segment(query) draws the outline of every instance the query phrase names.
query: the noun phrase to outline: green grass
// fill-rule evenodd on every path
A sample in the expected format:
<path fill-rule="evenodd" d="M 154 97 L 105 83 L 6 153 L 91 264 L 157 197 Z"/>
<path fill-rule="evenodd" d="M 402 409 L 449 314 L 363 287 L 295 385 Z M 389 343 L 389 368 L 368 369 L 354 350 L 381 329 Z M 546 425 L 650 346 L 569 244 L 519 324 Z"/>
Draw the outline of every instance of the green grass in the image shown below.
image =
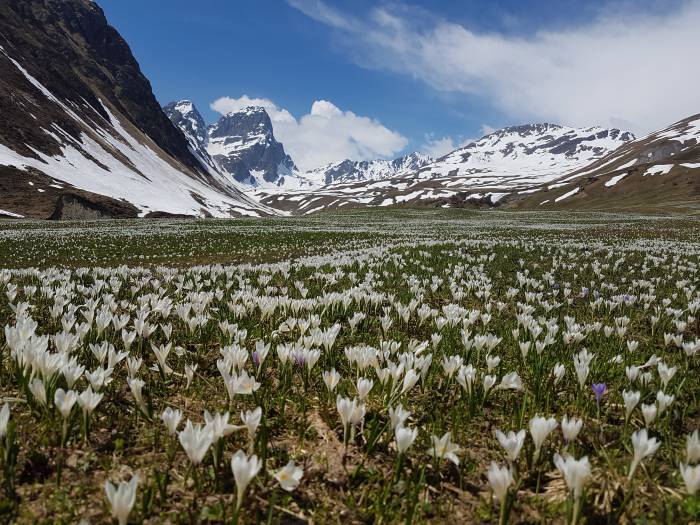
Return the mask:
<path fill-rule="evenodd" d="M 233 431 L 221 444 L 222 461 L 215 465 L 211 449 L 194 477 L 187 455 L 158 418 L 165 406 L 182 409 L 185 419 L 202 424 L 204 410 L 231 413 L 231 424 L 240 424 L 239 412 L 261 406 L 264 414 L 252 448 L 266 465 L 248 488 L 238 523 L 340 523 L 413 523 L 498 522 L 499 506 L 493 504 L 486 472 L 492 460 L 503 465 L 506 457 L 493 432 L 525 429 L 534 415 L 581 417 L 584 430 L 566 452 L 589 458 L 594 473 L 585 490 L 579 523 L 685 523 L 699 518 L 699 499 L 687 495 L 677 465 L 685 459 L 685 435 L 700 426 L 698 358 L 664 342 L 664 335 L 677 333 L 676 319 L 686 321 L 680 336 L 688 344 L 700 337 L 700 314 L 688 311 L 700 299 L 698 225 L 695 219 L 609 214 L 508 213 L 402 209 L 349 211 L 288 219 L 212 221 L 113 221 L 82 223 L 6 222 L 0 231 L 0 318 L 12 331 L 19 303 L 37 323 L 36 336 L 57 334 L 87 322 L 83 313 L 95 299 L 95 311 L 128 317 L 129 332 L 140 308 L 157 330 L 146 340 L 137 336 L 128 353 L 144 360 L 138 372 L 152 419 L 141 413 L 128 386 L 125 360 L 116 365 L 92 419 L 89 443 L 82 440 L 80 409 L 73 407 L 66 444 L 60 444 L 62 419 L 54 405 L 52 390 L 68 387 L 61 373 L 50 380 L 48 406 L 41 406 L 26 387 L 30 376 L 46 379 L 40 361 L 24 370 L 12 355 L 5 334 L 0 335 L 0 395 L 10 403 L 19 453 L 10 470 L 16 490 L 5 490 L 0 512 L 17 523 L 109 522 L 103 482 L 141 478 L 130 522 L 231 522 L 236 488 L 228 461 L 236 450 L 249 448 L 246 430 Z M 538 464 L 532 464 L 533 445 L 529 433 L 517 463 L 517 492 L 511 491 L 510 522 L 565 523 L 568 493 L 551 457 L 565 448 L 559 428 L 547 438 Z M 646 426 L 639 405 L 626 424 L 621 391 L 640 390 L 642 403 L 653 404 L 660 389 L 676 399 L 648 429 L 662 444 L 655 455 L 645 459 L 630 482 L 627 473 L 632 456 L 631 433 Z M 262 385 L 255 395 L 228 395 L 217 364 L 221 349 L 237 339 L 248 357 L 243 368 Z M 373 379 L 363 423 L 346 449 L 334 396 L 355 397 L 358 377 Z M 91 371 L 101 365 L 89 346 L 105 341 L 123 351 L 121 332 L 89 322 L 81 328 L 82 339 L 69 354 Z M 419 435 L 399 465 L 387 409 L 400 402 L 412 414 L 407 423 Z M 534 309 L 528 321 L 542 327 L 557 326 L 552 342 L 539 355 L 534 348 L 523 358 L 518 342 L 535 339 L 518 323 L 526 303 Z M 423 379 L 400 396 L 380 382 L 381 369 L 401 362 L 420 371 Z M 629 382 L 624 367 L 644 364 L 653 354 L 678 371 L 664 390 L 656 366 L 641 370 L 651 374 L 647 385 Z M 443 358 L 457 356 L 478 370 L 472 396 L 442 369 Z M 276 348 L 284 344 L 321 350 L 319 360 L 312 369 L 281 361 Z M 431 457 L 431 436 L 449 432 L 460 447 L 458 465 Z M 291 458 L 305 470 L 301 483 L 293 493 L 282 492 L 272 475 Z M 485 397 L 481 381 L 488 372 L 499 380 L 513 370 L 522 378 L 523 391 L 493 389 Z M 585 348 L 595 355 L 583 388 L 578 387 L 572 357 Z M 388 353 L 364 368 L 347 359 L 351 348 L 370 348 Z M 502 339 L 490 353 L 501 361 L 489 372 L 478 338 L 487 333 Z M 169 343 L 174 347 L 166 360 L 174 373 L 162 376 L 151 347 Z M 320 373 L 333 367 L 342 375 L 336 391 L 329 395 Z M 337 323 L 341 329 L 331 349 L 326 349 L 313 326 L 324 332 Z M 257 340 L 272 345 L 261 369 L 252 362 Z M 598 410 L 590 386 L 601 381 L 608 389 Z M 566 365 L 566 376 L 556 385 L 550 373 L 557 362 Z M 626 333 L 607 336 L 603 329 L 620 323 L 628 318 Z M 587 335 L 580 343 L 566 343 L 563 333 L 580 330 Z M 289 329 L 289 319 L 310 320 L 310 330 Z M 195 310 L 207 317 L 200 327 L 187 326 Z M 191 386 L 186 389 L 185 366 L 198 365 Z M 440 326 L 449 309 L 455 309 L 460 320 Z M 358 311 L 367 315 L 353 332 L 349 321 Z M 236 325 L 234 338 L 220 328 L 222 320 Z M 165 297 L 173 302 L 170 313 L 156 306 Z M 185 304 L 195 305 L 187 315 L 178 315 L 176 307 Z M 73 388 L 80 393 L 89 385 L 84 375 Z M 625 341 L 639 341 L 638 350 L 629 352 Z M 388 331 L 381 326 L 387 316 L 393 321 Z M 172 325 L 170 338 L 159 325 Z M 431 313 L 420 322 L 420 307 Z"/>

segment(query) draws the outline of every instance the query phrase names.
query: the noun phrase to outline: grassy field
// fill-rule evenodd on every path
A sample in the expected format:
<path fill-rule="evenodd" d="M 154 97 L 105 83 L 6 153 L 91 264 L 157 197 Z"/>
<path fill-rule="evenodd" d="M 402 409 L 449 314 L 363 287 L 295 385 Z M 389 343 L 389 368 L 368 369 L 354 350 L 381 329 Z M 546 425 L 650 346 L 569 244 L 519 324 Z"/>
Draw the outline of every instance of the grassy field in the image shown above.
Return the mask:
<path fill-rule="evenodd" d="M 589 213 L 523 213 L 401 209 L 345 211 L 302 218 L 216 221 L 103 221 L 86 223 L 0 222 L 0 409 L 1 520 L 22 523 L 508 523 L 687 523 L 700 520 L 700 441 L 694 432 L 700 427 L 700 228 L 695 218 Z"/>

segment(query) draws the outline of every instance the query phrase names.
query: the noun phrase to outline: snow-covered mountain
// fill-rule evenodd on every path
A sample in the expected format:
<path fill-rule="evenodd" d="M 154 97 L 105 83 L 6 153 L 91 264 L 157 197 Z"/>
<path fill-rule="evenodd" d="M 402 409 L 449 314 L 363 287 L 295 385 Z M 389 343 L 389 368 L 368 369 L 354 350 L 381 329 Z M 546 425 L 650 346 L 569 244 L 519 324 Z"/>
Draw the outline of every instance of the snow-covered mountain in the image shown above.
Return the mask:
<path fill-rule="evenodd" d="M 300 172 L 291 157 L 285 152 L 283 144 L 276 140 L 271 119 L 264 108 L 252 106 L 224 115 L 215 123 L 207 127 L 201 115 L 190 100 L 181 100 L 169 104 L 163 108 L 172 121 L 183 133 L 188 140 L 192 152 L 205 167 L 214 169 L 236 181 L 243 190 L 254 196 L 283 191 L 313 191 L 325 186 L 351 182 L 381 180 L 404 175 L 414 172 L 432 163 L 434 159 L 426 155 L 414 153 L 392 160 L 353 161 L 348 159 L 306 172 Z"/>
<path fill-rule="evenodd" d="M 587 165 L 634 138 L 633 134 L 615 129 L 608 129 L 597 127 L 577 129 L 565 126 L 544 123 L 504 128 L 489 134 L 447 155 L 420 171 L 421 178 L 435 178 L 442 177 L 463 178 L 466 185 L 473 186 L 491 185 L 506 189 L 547 181 Z"/>
<path fill-rule="evenodd" d="M 221 173 L 221 169 L 207 151 L 208 137 L 208 132 L 207 127 L 203 118 L 192 102 L 188 100 L 181 100 L 183 101 L 173 102 L 163 107 L 163 110 L 171 121 L 183 134 L 188 142 L 190 150 L 200 163 L 206 170 Z"/>
<path fill-rule="evenodd" d="M 304 177 L 323 186 L 335 183 L 343 183 L 379 180 L 405 175 L 416 171 L 434 162 L 432 157 L 417 152 L 392 160 L 352 161 L 348 159 L 338 162 L 304 173 Z"/>
<path fill-rule="evenodd" d="M 525 192 L 521 191 L 515 204 L 520 207 L 555 208 L 587 208 L 622 209 L 626 206 L 632 206 L 668 210 L 687 208 L 697 209 L 697 204 L 700 200 L 700 113 L 682 120 L 664 129 L 626 143 L 620 147 L 581 169 L 576 170 L 546 184 L 535 185 Z"/>
<path fill-rule="evenodd" d="M 175 126 L 179 128 L 188 140 L 191 149 L 202 165 L 236 182 L 240 188 L 252 194 L 259 189 L 276 190 L 294 190 L 314 187 L 313 183 L 300 174 L 291 157 L 285 152 L 283 144 L 276 140 L 271 119 L 264 108 L 253 106 L 223 115 L 216 123 L 207 126 L 199 112 L 190 100 L 183 100 L 167 104 L 163 109 Z"/>
<path fill-rule="evenodd" d="M 463 200 L 492 205 L 512 193 L 530 190 L 533 186 L 549 182 L 588 165 L 633 139 L 633 134 L 615 129 L 593 128 L 579 129 L 551 124 L 533 124 L 506 128 L 493 132 L 426 165 L 384 177 L 348 178 L 338 177 L 337 181 L 305 194 L 275 195 L 259 195 L 261 202 L 274 207 L 299 213 L 341 206 L 387 206 L 396 204 L 443 201 L 458 196 Z"/>
<path fill-rule="evenodd" d="M 275 139 L 271 120 L 263 107 L 248 107 L 239 111 L 226 114 L 208 129 L 208 142 L 207 149 L 209 153 L 223 169 L 239 182 L 253 186 L 258 186 L 268 184 L 285 185 L 285 177 L 291 177 L 297 169 L 291 157 L 287 155 L 282 144 Z"/>
<path fill-rule="evenodd" d="M 264 108 L 250 107 L 225 115 L 209 127 L 191 101 L 178 101 L 161 109 L 126 42 L 106 20 L 100 7 L 92 0 L 25 0 L 8 3 L 0 12 L 0 216 L 46 218 L 132 217 L 174 215 L 207 216 L 266 215 L 276 213 L 311 213 L 318 210 L 348 206 L 386 206 L 407 203 L 454 207 L 468 203 L 555 207 L 605 203 L 609 208 L 622 200 L 696 202 L 700 193 L 700 116 L 689 117 L 665 129 L 638 139 L 619 129 L 589 128 L 577 129 L 548 123 L 511 127 L 491 133 L 437 160 L 416 153 L 394 160 L 342 161 L 302 174 L 274 135 L 273 124 Z"/>
<path fill-rule="evenodd" d="M 274 213 L 243 193 L 227 178 L 202 168 L 188 146 L 188 142 L 162 111 L 126 42 L 108 23 L 101 8 L 91 0 L 29 0 L 20 2 L 3 2 L 0 11 L 0 206 L 0 215 L 40 218 L 71 218 L 161 216 L 165 214 L 212 216 L 260 215 Z"/>

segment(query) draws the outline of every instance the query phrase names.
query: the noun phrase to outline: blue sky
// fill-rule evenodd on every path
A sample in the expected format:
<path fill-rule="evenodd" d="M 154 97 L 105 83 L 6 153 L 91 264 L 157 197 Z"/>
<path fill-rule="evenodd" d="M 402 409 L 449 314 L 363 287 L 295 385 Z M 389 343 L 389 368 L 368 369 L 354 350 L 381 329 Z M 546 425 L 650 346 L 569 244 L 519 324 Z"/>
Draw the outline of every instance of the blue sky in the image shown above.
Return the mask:
<path fill-rule="evenodd" d="M 418 149 L 439 153 L 493 128 L 533 121 L 550 121 L 574 125 L 614 125 L 642 133 L 700 111 L 698 95 L 683 87 L 671 98 L 666 84 L 684 74 L 675 62 L 694 61 L 700 46 L 695 29 L 700 21 L 698 1 L 683 0 L 621 2 L 557 0 L 439 0 L 410 2 L 353 0 L 207 0 L 196 4 L 190 0 L 98 0 L 109 20 L 127 40 L 161 103 L 184 98 L 193 100 L 209 123 L 220 115 L 209 106 L 222 96 L 235 100 L 244 95 L 269 101 L 281 115 L 278 127 L 307 168 L 341 155 L 358 157 L 391 156 Z M 323 114 L 340 125 L 322 128 L 305 118 L 315 101 L 329 101 L 337 109 Z M 326 156 L 307 152 L 320 132 L 328 140 Z M 641 66 L 655 68 L 664 81 L 638 73 Z M 674 40 L 662 50 L 652 49 L 649 41 L 665 42 Z M 294 127 L 283 128 L 287 118 L 294 118 Z M 332 138 L 327 129 L 343 128 Z M 308 133 L 304 141 L 294 138 Z"/>

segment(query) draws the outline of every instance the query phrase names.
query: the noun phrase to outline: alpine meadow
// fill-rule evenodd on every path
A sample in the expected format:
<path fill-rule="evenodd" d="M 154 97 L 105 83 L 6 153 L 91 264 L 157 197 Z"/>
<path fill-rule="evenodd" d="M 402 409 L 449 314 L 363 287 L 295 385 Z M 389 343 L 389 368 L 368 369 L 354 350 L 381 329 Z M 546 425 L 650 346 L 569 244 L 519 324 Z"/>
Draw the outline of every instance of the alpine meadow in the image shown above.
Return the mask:
<path fill-rule="evenodd" d="M 700 1 L 615 3 L 601 0 L 577 8 L 546 0 L 511 2 L 264 0 L 153 3 L 123 0 L 0 0 L 0 522 L 18 524 L 542 524 L 571 525 L 700 523 L 700 122 L 697 73 L 687 66 L 700 52 Z M 650 77 L 629 75 L 643 62 Z"/>

